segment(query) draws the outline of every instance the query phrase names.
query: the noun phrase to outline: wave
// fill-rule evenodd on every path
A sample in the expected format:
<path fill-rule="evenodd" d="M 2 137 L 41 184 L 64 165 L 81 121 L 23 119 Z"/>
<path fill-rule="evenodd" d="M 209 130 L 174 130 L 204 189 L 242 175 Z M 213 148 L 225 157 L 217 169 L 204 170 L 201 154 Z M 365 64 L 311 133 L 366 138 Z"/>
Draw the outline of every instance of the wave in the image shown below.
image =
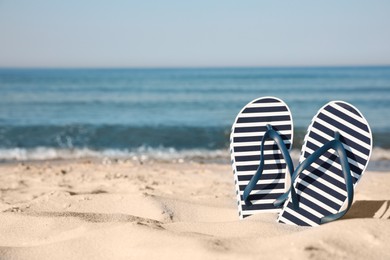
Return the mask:
<path fill-rule="evenodd" d="M 110 149 L 96 150 L 88 148 L 76 148 L 72 149 L 66 148 L 39 147 L 33 148 L 0 148 L 0 161 L 36 161 L 45 160 L 68 159 L 72 159 L 95 158 L 102 159 L 106 158 L 111 159 L 117 159 L 145 161 L 151 160 L 168 161 L 187 161 L 191 160 L 198 161 L 205 161 L 229 163 L 230 157 L 228 149 L 217 149 L 213 150 L 203 149 L 192 149 L 178 150 L 172 147 L 158 147 L 158 148 L 143 146 L 133 149 Z M 371 161 L 376 162 L 390 161 L 390 149 L 386 149 L 375 147 L 371 157 Z M 292 159 L 297 162 L 299 158 L 300 151 L 294 148 L 291 152 Z"/>
<path fill-rule="evenodd" d="M 229 157 L 227 149 L 212 150 L 200 149 L 178 150 L 171 148 L 166 148 L 162 147 L 156 148 L 142 146 L 132 150 L 122 149 L 113 149 L 95 150 L 87 148 L 68 149 L 45 147 L 40 147 L 28 149 L 24 148 L 10 148 L 0 149 L 0 160 L 5 161 L 29 161 L 44 160 L 67 159 L 98 158 L 121 159 L 127 159 L 143 161 L 152 160 L 168 161 L 177 160 L 228 160 Z"/>
<path fill-rule="evenodd" d="M 69 149 L 79 149 L 85 147 L 94 150 L 116 149 L 121 150 L 130 149 L 144 146 L 149 147 L 173 147 L 178 150 L 185 149 L 223 149 L 228 147 L 229 137 L 229 127 L 208 127 L 186 126 L 138 126 L 116 125 L 99 125 L 76 124 L 72 125 L 43 125 L 9 126 L 0 126 L 0 148 L 28 148 L 47 147 Z"/>
<path fill-rule="evenodd" d="M 172 147 L 178 150 L 203 149 L 208 150 L 228 149 L 229 145 L 230 126 L 185 126 L 165 125 L 143 126 L 113 125 L 100 125 L 74 124 L 72 125 L 22 125 L 18 126 L 4 125 L 0 125 L 0 149 L 12 149 L 17 147 L 23 149 L 32 149 L 40 147 L 49 147 L 55 149 L 82 149 L 85 147 L 94 151 L 109 150 L 131 150 L 138 147 Z M 374 146 L 386 149 L 390 149 L 390 131 L 374 132 Z M 294 128 L 294 148 L 300 148 L 307 130 L 303 128 Z"/>

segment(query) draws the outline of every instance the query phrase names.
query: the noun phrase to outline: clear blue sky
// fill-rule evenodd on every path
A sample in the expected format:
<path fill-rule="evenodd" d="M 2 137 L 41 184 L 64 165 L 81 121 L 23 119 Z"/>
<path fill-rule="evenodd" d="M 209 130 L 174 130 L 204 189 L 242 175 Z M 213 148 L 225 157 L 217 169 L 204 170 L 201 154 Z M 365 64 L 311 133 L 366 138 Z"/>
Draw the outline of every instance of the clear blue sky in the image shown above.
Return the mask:
<path fill-rule="evenodd" d="M 0 67 L 183 67 L 222 66 L 303 66 L 354 65 L 390 65 L 390 1 L 369 0 L 308 0 L 304 1 L 278 0 L 247 0 L 241 1 L 219 0 L 197 0 L 193 1 L 175 0 L 148 1 L 116 0 L 109 1 L 92 0 L 0 0 Z"/>

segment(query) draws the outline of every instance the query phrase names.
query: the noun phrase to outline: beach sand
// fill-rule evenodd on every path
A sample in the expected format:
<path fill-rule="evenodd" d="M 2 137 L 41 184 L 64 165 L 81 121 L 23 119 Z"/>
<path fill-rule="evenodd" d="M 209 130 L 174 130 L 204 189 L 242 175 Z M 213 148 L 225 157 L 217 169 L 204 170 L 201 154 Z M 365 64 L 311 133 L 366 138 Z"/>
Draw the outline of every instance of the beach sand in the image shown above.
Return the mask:
<path fill-rule="evenodd" d="M 71 161 L 45 161 L 5 163 L 0 165 L 0 259 L 202 259 L 390 259 L 390 172 L 366 172 L 356 190 L 355 201 L 349 213 L 341 220 L 314 228 L 298 227 L 276 223 L 277 214 L 259 214 L 242 220 L 238 219 L 233 181 L 230 165 L 214 163 L 138 161 L 84 159 Z"/>

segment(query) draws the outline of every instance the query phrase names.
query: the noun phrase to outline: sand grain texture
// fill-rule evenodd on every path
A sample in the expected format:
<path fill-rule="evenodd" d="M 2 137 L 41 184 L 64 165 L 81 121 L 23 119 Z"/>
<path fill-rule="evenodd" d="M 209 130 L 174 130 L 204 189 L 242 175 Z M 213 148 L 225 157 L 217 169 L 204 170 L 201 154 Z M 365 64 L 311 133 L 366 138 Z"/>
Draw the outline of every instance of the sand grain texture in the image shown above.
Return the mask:
<path fill-rule="evenodd" d="M 235 202 L 233 179 L 229 165 L 205 164 L 187 162 L 181 163 L 122 161 L 80 161 L 69 161 L 18 163 L 9 163 L 0 165 L 0 259 L 203 259 L 390 259 L 389 247 L 390 239 L 390 173 L 378 172 L 367 172 L 356 190 L 355 203 L 344 219 L 315 228 L 295 227 L 276 223 L 276 214 L 264 214 L 252 216 L 242 221 L 238 220 Z"/>

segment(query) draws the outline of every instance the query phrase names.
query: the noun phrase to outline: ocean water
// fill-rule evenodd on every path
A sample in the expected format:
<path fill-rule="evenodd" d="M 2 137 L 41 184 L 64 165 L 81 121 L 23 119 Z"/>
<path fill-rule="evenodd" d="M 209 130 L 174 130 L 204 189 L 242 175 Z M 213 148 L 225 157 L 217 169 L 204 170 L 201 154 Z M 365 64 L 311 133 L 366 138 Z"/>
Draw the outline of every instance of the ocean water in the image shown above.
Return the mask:
<path fill-rule="evenodd" d="M 92 156 L 125 157 L 138 156 L 162 158 L 199 157 L 213 158 L 228 155 L 229 132 L 236 115 L 243 106 L 253 99 L 262 96 L 275 96 L 284 100 L 289 106 L 293 115 L 295 131 L 294 147 L 299 150 L 306 129 L 317 110 L 330 100 L 342 100 L 352 103 L 364 114 L 371 126 L 374 136 L 374 145 L 377 151 L 376 159 L 389 159 L 390 141 L 390 67 L 352 67 L 330 68 L 232 68 L 202 69 L 0 69 L 0 160 L 20 160 L 87 157 Z"/>

